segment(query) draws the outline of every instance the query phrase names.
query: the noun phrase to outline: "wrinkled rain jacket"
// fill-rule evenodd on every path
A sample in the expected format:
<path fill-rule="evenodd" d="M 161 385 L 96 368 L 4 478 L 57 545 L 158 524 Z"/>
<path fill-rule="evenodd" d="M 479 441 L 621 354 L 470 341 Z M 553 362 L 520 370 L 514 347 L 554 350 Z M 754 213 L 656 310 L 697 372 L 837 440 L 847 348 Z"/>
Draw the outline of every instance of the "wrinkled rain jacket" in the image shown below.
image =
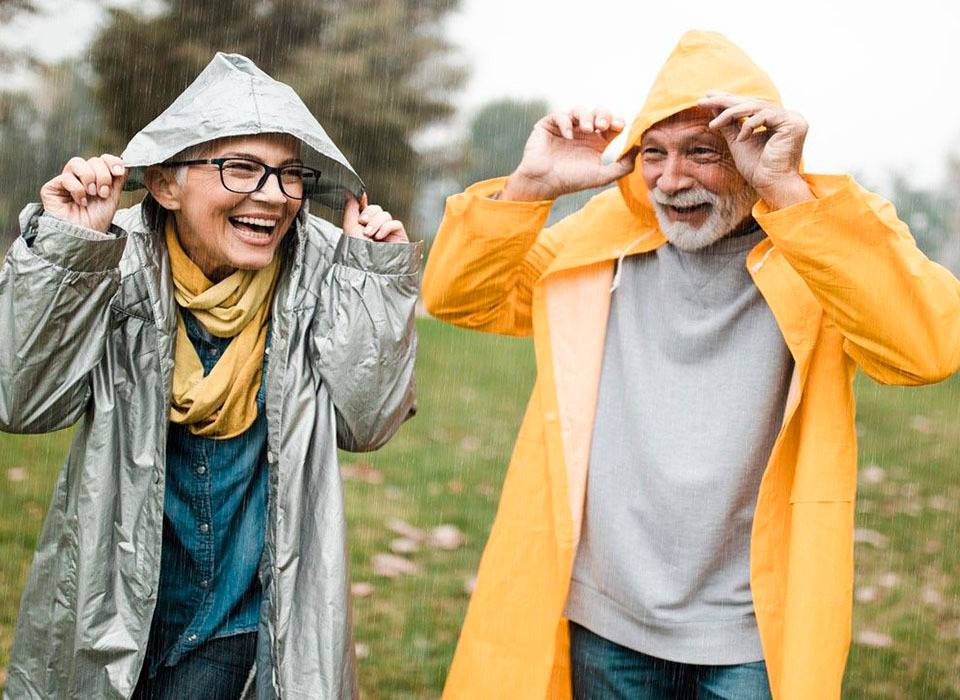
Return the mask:
<path fill-rule="evenodd" d="M 13 244 L 0 273 L 0 430 L 38 434 L 77 424 L 69 456 L 59 476 L 22 601 L 9 666 L 6 692 L 9 698 L 76 699 L 129 698 L 139 677 L 156 599 L 161 556 L 164 487 L 177 311 L 159 206 L 148 196 L 142 205 L 116 213 L 114 236 L 89 231 L 27 207 L 21 218 L 23 235 Z M 386 244 L 345 236 L 334 225 L 308 214 L 305 206 L 279 249 L 284 264 L 271 307 L 272 332 L 266 380 L 267 446 L 269 509 L 260 575 L 263 593 L 256 659 L 256 698 L 340 700 L 357 696 L 343 502 L 336 449 L 367 450 L 382 446 L 414 409 L 413 372 L 416 339 L 413 321 L 420 253 L 419 244 Z M 203 141 L 218 134 L 207 119 L 189 119 L 189 101 L 196 86 L 234 84 L 231 109 L 220 111 L 221 127 L 234 133 L 303 132 L 305 145 L 327 141 L 327 151 L 339 153 L 305 109 L 263 98 L 276 85 L 244 58 L 219 56 L 168 112 L 136 136 L 130 147 L 152 140 L 153 157 L 140 150 L 141 166 L 163 159 L 196 140 L 195 123 L 205 129 Z M 338 155 L 343 173 L 353 174 L 348 162 Z M 358 190 L 359 177 L 340 179 Z M 327 183 L 327 197 L 342 186 Z M 196 109 L 213 111 L 209 100 Z"/>
<path fill-rule="evenodd" d="M 751 251 L 745 264 L 775 317 L 796 364 L 784 418 L 761 483 L 751 536 L 751 587 L 773 695 L 778 700 L 838 699 L 850 639 L 853 573 L 853 533 L 857 462 L 852 381 L 857 367 L 882 384 L 921 384 L 944 379 L 960 366 L 960 282 L 921 253 L 891 205 L 845 176 L 805 175 L 817 199 L 774 212 L 758 202 L 753 213 L 768 236 Z M 563 613 L 582 523 L 588 463 L 614 269 L 622 254 L 646 254 L 664 243 L 638 169 L 554 227 L 543 229 L 551 202 L 523 203 L 488 199 L 503 186 L 503 179 L 481 182 L 450 199 L 424 275 L 424 301 L 433 315 L 463 327 L 511 335 L 533 335 L 538 374 L 503 486 L 501 499 L 443 695 L 445 700 L 566 700 L 570 698 L 569 638 Z M 654 122 L 691 106 L 710 88 L 780 101 L 771 82 L 742 52 L 719 34 L 692 32 L 684 36 L 662 70 L 628 135 L 626 152 Z"/>

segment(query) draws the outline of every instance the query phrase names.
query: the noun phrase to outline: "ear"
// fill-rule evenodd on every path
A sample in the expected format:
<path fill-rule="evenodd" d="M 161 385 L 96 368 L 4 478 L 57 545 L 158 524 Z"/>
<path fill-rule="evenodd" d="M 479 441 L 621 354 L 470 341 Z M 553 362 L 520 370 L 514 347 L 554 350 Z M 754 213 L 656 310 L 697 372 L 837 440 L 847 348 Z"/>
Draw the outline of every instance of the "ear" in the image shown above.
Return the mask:
<path fill-rule="evenodd" d="M 157 202 L 166 210 L 172 211 L 181 209 L 180 199 L 182 192 L 173 173 L 168 168 L 150 167 L 145 171 L 145 186 Z"/>

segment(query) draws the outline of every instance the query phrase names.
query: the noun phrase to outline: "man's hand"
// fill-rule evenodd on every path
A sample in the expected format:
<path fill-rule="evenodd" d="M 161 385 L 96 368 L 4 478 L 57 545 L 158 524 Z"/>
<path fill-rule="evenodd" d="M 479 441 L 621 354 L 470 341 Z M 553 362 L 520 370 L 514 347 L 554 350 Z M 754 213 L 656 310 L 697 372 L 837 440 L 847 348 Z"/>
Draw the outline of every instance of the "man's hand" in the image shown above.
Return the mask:
<path fill-rule="evenodd" d="M 772 209 L 778 209 L 815 198 L 812 192 L 800 174 L 800 164 L 804 142 L 808 127 L 807 122 L 799 113 L 789 111 L 778 105 L 760 100 L 709 90 L 704 98 L 698 101 L 698 106 L 713 111 L 715 116 L 708 126 L 720 133 L 726 141 L 738 171 Z"/>
<path fill-rule="evenodd" d="M 347 193 L 346 203 L 343 220 L 343 230 L 345 234 L 355 237 L 379 241 L 395 243 L 408 243 L 409 240 L 403 224 L 398 220 L 393 219 L 390 213 L 385 211 L 379 205 L 368 205 L 366 193 L 363 194 L 360 203 L 352 194 Z"/>
<path fill-rule="evenodd" d="M 601 155 L 610 143 L 624 128 L 625 122 L 602 109 L 591 111 L 575 109 L 567 113 L 555 113 L 548 115 L 537 122 L 525 146 L 521 162 L 509 178 L 501 194 L 501 199 L 519 201 L 551 200 L 561 195 L 606 185 L 631 172 L 635 165 L 635 151 L 618 161 L 610 164 L 602 163 Z"/>
<path fill-rule="evenodd" d="M 127 175 L 127 171 L 121 158 L 108 154 L 86 160 L 79 157 L 71 158 L 65 165 L 61 174 L 44 184 L 39 192 L 44 211 L 80 226 L 104 233 L 109 231 Z"/>

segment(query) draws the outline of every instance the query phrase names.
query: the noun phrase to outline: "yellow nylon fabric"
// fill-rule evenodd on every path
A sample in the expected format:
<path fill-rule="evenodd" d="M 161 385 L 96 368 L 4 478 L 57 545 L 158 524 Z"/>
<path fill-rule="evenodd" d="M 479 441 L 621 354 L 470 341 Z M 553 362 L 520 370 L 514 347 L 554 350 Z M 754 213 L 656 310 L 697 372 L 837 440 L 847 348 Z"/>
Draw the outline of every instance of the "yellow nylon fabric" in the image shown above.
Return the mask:
<path fill-rule="evenodd" d="M 165 232 L 173 276 L 176 301 L 181 308 L 179 312 L 170 421 L 186 425 L 193 434 L 216 439 L 235 437 L 245 431 L 257 417 L 256 397 L 261 381 L 271 299 L 276 283 L 280 263 L 277 257 L 266 267 L 259 270 L 238 270 L 215 285 L 188 256 L 179 242 L 172 217 L 168 217 Z M 212 370 L 206 377 L 199 357 L 187 334 L 181 310 L 188 309 L 212 335 L 233 339 Z"/>

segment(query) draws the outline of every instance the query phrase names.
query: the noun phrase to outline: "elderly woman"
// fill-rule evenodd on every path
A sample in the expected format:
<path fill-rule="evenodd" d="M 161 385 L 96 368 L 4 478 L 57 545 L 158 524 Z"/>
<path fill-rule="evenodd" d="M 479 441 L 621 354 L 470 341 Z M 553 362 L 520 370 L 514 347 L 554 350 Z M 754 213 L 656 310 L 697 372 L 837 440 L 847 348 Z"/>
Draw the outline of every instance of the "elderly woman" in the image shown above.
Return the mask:
<path fill-rule="evenodd" d="M 357 696 L 343 505 L 336 449 L 375 450 L 413 413 L 414 311 L 421 249 L 408 240 L 402 224 L 366 200 L 359 178 L 294 92 L 239 55 L 219 55 L 165 112 L 133 138 L 122 157 L 72 158 L 21 217 L 22 230 L 0 272 L 0 430 L 35 433 L 77 425 L 70 453 L 58 479 L 20 609 L 5 689 L 10 698 L 349 698 Z M 308 212 L 308 200 L 344 208 L 343 231 Z M 116 211 L 123 187 L 149 191 L 140 206 Z"/>

